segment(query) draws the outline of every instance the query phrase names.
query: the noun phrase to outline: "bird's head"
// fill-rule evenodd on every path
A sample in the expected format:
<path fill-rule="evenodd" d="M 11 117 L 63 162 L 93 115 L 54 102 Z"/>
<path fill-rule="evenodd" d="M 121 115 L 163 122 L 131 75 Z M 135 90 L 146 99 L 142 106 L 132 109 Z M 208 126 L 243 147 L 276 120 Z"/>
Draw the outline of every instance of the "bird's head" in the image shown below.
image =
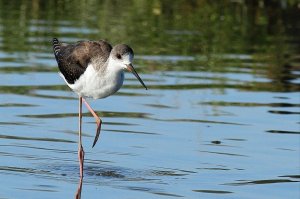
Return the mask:
<path fill-rule="evenodd" d="M 134 55 L 133 51 L 128 45 L 124 44 L 118 44 L 120 45 L 116 45 L 112 50 L 111 54 L 113 59 L 117 66 L 117 67 L 121 67 L 121 69 L 129 71 L 134 74 L 134 75 L 147 90 L 147 88 L 146 86 L 134 68 L 132 64 L 133 59 Z"/>

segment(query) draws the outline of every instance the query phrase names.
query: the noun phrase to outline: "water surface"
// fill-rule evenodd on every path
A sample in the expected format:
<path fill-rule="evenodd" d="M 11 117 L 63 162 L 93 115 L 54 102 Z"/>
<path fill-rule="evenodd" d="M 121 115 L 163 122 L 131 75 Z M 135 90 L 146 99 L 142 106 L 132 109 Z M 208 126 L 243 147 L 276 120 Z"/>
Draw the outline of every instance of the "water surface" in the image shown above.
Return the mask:
<path fill-rule="evenodd" d="M 234 1 L 226 1 L 220 4 L 203 1 L 175 1 L 169 4 L 164 1 L 116 1 L 86 1 L 75 0 L 72 4 L 62 1 L 0 2 L 0 157 L 0 198 L 74 198 L 79 179 L 79 166 L 77 158 L 78 123 L 78 100 L 59 76 L 57 67 L 51 48 L 51 37 L 57 37 L 66 43 L 80 40 L 105 38 L 114 44 L 121 42 L 128 43 L 135 51 L 134 65 L 149 89 L 145 90 L 132 74 L 126 73 L 126 80 L 123 87 L 116 95 L 100 100 L 88 100 L 104 121 L 98 145 L 91 149 L 95 131 L 94 119 L 84 107 L 83 124 L 83 145 L 85 149 L 85 175 L 83 179 L 82 198 L 264 198 L 300 198 L 300 162 L 299 156 L 300 136 L 299 127 L 300 103 L 299 98 L 300 84 L 299 5 L 290 1 L 280 4 L 264 4 L 260 1 L 251 5 Z M 271 8 L 275 14 L 268 13 Z"/>

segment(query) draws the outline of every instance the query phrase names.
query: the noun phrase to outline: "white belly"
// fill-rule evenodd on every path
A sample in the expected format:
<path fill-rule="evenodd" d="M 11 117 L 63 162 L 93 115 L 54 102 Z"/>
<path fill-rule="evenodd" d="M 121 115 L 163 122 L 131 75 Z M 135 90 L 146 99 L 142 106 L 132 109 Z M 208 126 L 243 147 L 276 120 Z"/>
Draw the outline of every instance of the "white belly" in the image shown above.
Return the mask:
<path fill-rule="evenodd" d="M 106 71 L 103 73 L 97 72 L 92 65 L 88 65 L 87 69 L 86 70 L 74 84 L 69 84 L 67 83 L 70 88 L 80 96 L 85 97 L 91 97 L 95 99 L 104 98 L 109 96 L 113 94 L 120 89 L 123 83 L 124 79 L 124 75 L 123 71 Z"/>

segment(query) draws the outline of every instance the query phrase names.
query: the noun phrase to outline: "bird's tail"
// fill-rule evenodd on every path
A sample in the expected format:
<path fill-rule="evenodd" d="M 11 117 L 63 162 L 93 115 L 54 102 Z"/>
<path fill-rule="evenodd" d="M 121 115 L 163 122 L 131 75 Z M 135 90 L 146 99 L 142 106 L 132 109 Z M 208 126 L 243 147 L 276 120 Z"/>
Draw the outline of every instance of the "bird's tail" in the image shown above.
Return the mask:
<path fill-rule="evenodd" d="M 54 54 L 56 58 L 57 59 L 60 52 L 60 44 L 57 38 L 53 38 L 53 40 L 52 41 Z"/>

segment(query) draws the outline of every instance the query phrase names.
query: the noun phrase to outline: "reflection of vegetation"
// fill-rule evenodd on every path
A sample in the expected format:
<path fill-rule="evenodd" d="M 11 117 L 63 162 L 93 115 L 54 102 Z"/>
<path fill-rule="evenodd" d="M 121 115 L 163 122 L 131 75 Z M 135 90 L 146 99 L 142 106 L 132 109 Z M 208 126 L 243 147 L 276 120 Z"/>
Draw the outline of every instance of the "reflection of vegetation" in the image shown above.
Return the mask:
<path fill-rule="evenodd" d="M 20 136 L 4 135 L 0 135 L 1 140 L 2 139 L 6 139 L 23 140 L 40 141 L 56 142 L 73 143 L 75 142 L 73 141 L 62 139 L 48 138 L 40 137 L 24 137 Z"/>
<path fill-rule="evenodd" d="M 9 93 L 37 97 L 45 98 L 62 99 L 72 99 L 77 100 L 77 97 L 69 97 L 58 95 L 60 96 L 52 95 L 38 94 L 38 91 L 41 90 L 60 91 L 69 91 L 70 89 L 68 86 L 64 85 L 46 85 L 38 86 L 31 85 L 27 86 L 0 86 L 0 93 Z M 115 95 L 124 96 L 146 96 L 144 95 L 145 94 L 120 91 Z M 134 86 L 123 86 L 126 88 L 141 88 L 139 87 L 141 86 L 138 85 Z"/>
<path fill-rule="evenodd" d="M 300 132 L 290 131 L 276 130 L 269 130 L 265 132 L 273 133 L 286 134 L 291 134 L 300 135 Z"/>
<path fill-rule="evenodd" d="M 3 93 L 12 93 L 24 95 L 24 94 L 28 95 L 32 95 L 32 92 L 35 90 L 67 90 L 68 88 L 67 86 L 63 85 L 53 85 L 51 86 L 0 86 L 0 92 Z"/>
<path fill-rule="evenodd" d="M 250 107 L 259 107 L 263 106 L 270 107 L 300 107 L 300 104 L 282 103 L 264 103 L 246 102 L 234 102 L 216 101 L 212 101 L 208 102 L 202 102 L 201 104 L 217 106 L 233 106 Z"/>
<path fill-rule="evenodd" d="M 0 72 L 7 73 L 20 73 L 37 72 L 57 72 L 57 69 L 55 68 L 49 68 L 37 66 L 23 66 L 19 67 L 2 67 L 0 68 Z"/>
<path fill-rule="evenodd" d="M 30 104 L 16 103 L 7 103 L 3 104 L 0 104 L 0 107 L 32 107 L 37 105 Z"/>
<path fill-rule="evenodd" d="M 277 178 L 279 179 L 268 179 L 262 180 L 246 181 L 242 182 L 230 183 L 225 184 L 228 185 L 232 185 L 236 186 L 247 185 L 264 184 L 268 184 L 281 183 L 298 182 L 298 181 L 295 180 L 285 179 Z"/>
<path fill-rule="evenodd" d="M 175 64 L 171 63 L 156 64 L 142 59 L 137 62 L 142 65 L 147 64 L 149 70 L 203 70 L 203 65 L 207 71 L 226 71 L 225 65 L 236 65 L 238 70 L 245 60 L 237 58 L 225 63 L 222 55 L 235 54 L 251 56 L 250 67 L 256 75 L 257 71 L 261 76 L 261 62 L 265 65 L 263 74 L 272 80 L 271 90 L 282 91 L 291 91 L 298 90 L 299 86 L 291 85 L 290 81 L 300 76 L 292 75 L 291 71 L 299 68 L 299 61 L 295 61 L 295 54 L 299 53 L 299 26 L 300 20 L 299 2 L 294 0 L 277 1 L 273 0 L 231 1 L 227 0 L 219 1 L 195 0 L 191 1 L 151 0 L 134 0 L 126 1 L 94 0 L 86 1 L 82 0 L 66 1 L 57 0 L 51 1 L 34 0 L 30 1 L 0 1 L 0 38 L 2 50 L 6 52 L 51 52 L 50 41 L 53 36 L 59 37 L 66 41 L 82 39 L 94 39 L 105 38 L 114 43 L 125 42 L 130 43 L 138 54 L 159 55 L 192 55 L 195 59 L 192 63 L 180 62 Z M 259 90 L 260 84 L 253 83 L 255 90 Z M 48 71 L 45 68 L 36 70 Z M 25 72 L 29 68 L 22 68 Z"/>
<path fill-rule="evenodd" d="M 286 1 L 286 6 L 278 1 L 266 1 L 258 0 L 235 3 L 229 1 L 213 2 L 203 0 L 189 1 L 152 0 L 112 1 L 104 0 L 100 1 L 92 0 L 87 2 L 82 0 L 75 0 L 71 3 L 67 1 L 43 1 L 39 0 L 23 1 L 11 1 L 1 1 L 0 6 L 3 29 L 0 34 L 3 39 L 4 49 L 26 50 L 34 47 L 29 43 L 49 45 L 50 40 L 54 35 L 58 36 L 84 38 L 88 37 L 92 39 L 107 38 L 113 42 L 129 41 L 137 46 L 139 52 L 155 54 L 194 54 L 195 52 L 210 55 L 217 53 L 232 52 L 240 53 L 242 51 L 250 53 L 256 51 L 267 51 L 270 39 L 275 36 L 296 35 L 292 26 L 299 24 L 299 14 L 296 1 Z M 8 45 L 18 43 L 19 45 Z"/>
<path fill-rule="evenodd" d="M 146 113 L 127 112 L 109 112 L 101 111 L 101 116 L 104 117 L 117 117 L 134 118 L 146 118 L 148 117 Z M 78 114 L 76 113 L 62 113 L 60 114 L 48 114 L 30 115 L 22 115 L 22 117 L 35 118 L 56 118 L 73 117 L 78 117 Z M 89 113 L 84 113 L 81 115 L 86 116 L 91 116 L 91 114 Z"/>

